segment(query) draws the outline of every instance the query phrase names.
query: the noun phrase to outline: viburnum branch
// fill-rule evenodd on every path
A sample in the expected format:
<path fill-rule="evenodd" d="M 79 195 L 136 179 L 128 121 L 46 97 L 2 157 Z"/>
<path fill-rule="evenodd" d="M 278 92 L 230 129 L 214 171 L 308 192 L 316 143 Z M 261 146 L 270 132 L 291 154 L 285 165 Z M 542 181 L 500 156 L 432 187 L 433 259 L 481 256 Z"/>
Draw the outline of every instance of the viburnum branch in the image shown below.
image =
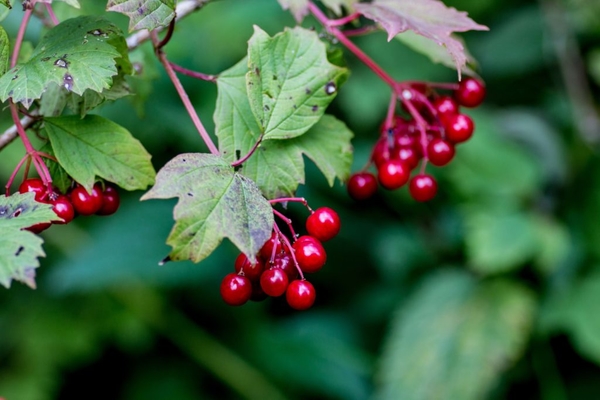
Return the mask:
<path fill-rule="evenodd" d="M 394 117 L 396 109 L 397 100 L 397 96 L 395 92 L 392 92 L 390 101 L 388 107 L 384 124 L 384 128 L 382 134 L 383 134 L 393 127 L 395 124 Z"/>
<path fill-rule="evenodd" d="M 45 5 L 48 16 L 54 25 L 55 26 L 59 24 L 58 18 L 56 16 L 50 3 L 46 3 Z"/>
<path fill-rule="evenodd" d="M 426 159 L 428 158 L 427 153 L 427 140 L 426 131 L 428 127 L 428 123 L 425 121 L 411 101 L 412 91 L 406 90 L 401 93 L 400 99 L 416 122 L 420 133 L 420 143 L 422 147 L 423 154 L 423 158 Z"/>
<path fill-rule="evenodd" d="M 10 195 L 10 188 L 18 172 L 22 166 L 26 161 L 30 161 L 31 158 L 30 158 L 29 154 L 25 154 L 24 156 L 19 162 L 11 174 L 5 186 L 6 197 Z M 27 176 L 28 168 L 26 170 L 25 176 Z"/>
<path fill-rule="evenodd" d="M 33 12 L 34 3 L 32 3 L 31 6 L 26 8 L 24 15 L 21 21 L 15 42 L 10 62 L 10 67 L 13 68 L 17 64 L 18 58 L 25 33 L 27 26 Z"/>
<path fill-rule="evenodd" d="M 290 250 L 289 253 L 291 255 L 294 265 L 298 271 L 299 275 L 302 280 L 305 280 L 303 273 L 300 267 L 296 258 L 295 253 L 291 244 L 288 238 L 284 235 L 283 234 L 277 225 L 278 224 L 274 224 L 273 228 L 284 243 L 285 246 Z"/>
<path fill-rule="evenodd" d="M 221 155 L 202 123 L 195 110 L 187 94 L 170 63 L 169 63 L 164 52 L 156 47 L 159 43 L 156 31 L 152 31 L 152 40 L 155 47 L 157 56 L 165 69 L 184 105 L 188 113 L 206 146 L 207 146 L 212 155 Z"/>
<path fill-rule="evenodd" d="M 260 144 L 262 142 L 263 134 L 261 134 L 259 138 L 253 146 L 246 155 L 237 160 L 230 165 L 235 168 L 236 168 L 240 166 L 253 155 Z"/>
<path fill-rule="evenodd" d="M 292 220 L 284 215 L 280 212 L 274 209 L 273 210 L 273 214 L 278 217 L 285 222 L 289 229 L 291 234 L 294 239 L 296 238 L 296 234 L 294 229 L 293 228 L 292 224 Z"/>
<path fill-rule="evenodd" d="M 280 198 L 268 200 L 271 204 L 281 203 L 290 202 L 297 202 L 303 204 L 312 214 L 312 210 L 308 204 L 307 200 L 305 198 L 293 197 L 282 197 L 284 198 Z"/>
<path fill-rule="evenodd" d="M 177 72 L 190 77 L 206 81 L 212 82 L 216 82 L 216 81 L 218 77 L 217 75 L 211 75 L 187 69 L 176 64 L 172 62 L 170 62 L 172 68 Z"/>
<path fill-rule="evenodd" d="M 356 12 L 347 16 L 337 19 L 328 19 L 327 26 L 328 27 L 335 27 L 342 26 L 359 18 L 361 14 L 357 12 Z"/>

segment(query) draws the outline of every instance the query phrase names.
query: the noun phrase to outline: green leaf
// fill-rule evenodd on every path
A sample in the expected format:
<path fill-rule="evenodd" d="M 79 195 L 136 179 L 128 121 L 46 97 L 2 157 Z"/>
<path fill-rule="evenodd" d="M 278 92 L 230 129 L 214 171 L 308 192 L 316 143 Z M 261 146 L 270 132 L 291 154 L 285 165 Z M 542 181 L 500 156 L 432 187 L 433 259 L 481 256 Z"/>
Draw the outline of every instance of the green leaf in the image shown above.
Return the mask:
<path fill-rule="evenodd" d="M 0 5 L 2 5 L 10 9 L 12 8 L 11 3 L 10 5 L 10 0 L 0 0 Z"/>
<path fill-rule="evenodd" d="M 174 210 L 175 225 L 166 242 L 174 248 L 169 256 L 171 260 L 190 260 L 198 262 L 209 256 L 225 236 L 229 238 L 249 259 L 254 260 L 257 253 L 270 236 L 274 222 L 271 205 L 262 195 L 254 182 L 234 171 L 230 164 L 220 157 L 208 154 L 191 153 L 179 155 L 167 163 L 158 173 L 156 185 L 142 197 L 142 200 L 179 197 L 179 201 Z"/>
<path fill-rule="evenodd" d="M 379 383 L 375 399 L 404 400 L 457 399 L 466 400 L 486 398 L 500 379 L 500 374 L 511 366 L 521 355 L 528 340 L 536 307 L 535 299 L 529 291 L 516 283 L 502 280 L 479 282 L 463 271 L 447 271 L 428 277 L 395 316 L 385 344 L 378 379 Z"/>
<path fill-rule="evenodd" d="M 130 18 L 129 31 L 144 29 L 152 30 L 160 27 L 167 26 L 175 16 L 175 0 L 143 0 L 139 1 L 125 0 L 109 0 L 106 7 L 106 11 L 112 11 L 124 14 Z"/>
<path fill-rule="evenodd" d="M 71 178 L 60 164 L 48 158 L 44 158 L 44 161 L 47 166 L 49 171 L 52 178 L 52 183 L 53 187 L 57 189 L 62 193 L 67 193 L 71 186 L 72 180 Z M 54 157 L 55 155 L 50 142 L 48 142 L 39 150 Z"/>
<path fill-rule="evenodd" d="M 256 182 L 265 196 L 271 198 L 292 195 L 296 190 L 299 183 L 304 183 L 304 162 L 301 154 L 305 154 L 315 162 L 332 185 L 336 176 L 343 181 L 348 177 L 352 160 L 351 131 L 341 122 L 330 116 L 324 115 L 318 123 L 302 136 L 288 140 L 264 140 L 258 149 L 243 165 L 240 172 Z M 244 59 L 233 67 L 222 73 L 217 81 L 218 95 L 214 117 L 220 150 L 224 158 L 231 162 L 246 154 L 260 138 L 260 129 L 253 116 L 247 96 L 244 76 L 247 69 Z"/>
<path fill-rule="evenodd" d="M 0 78 L 0 99 L 3 103 L 9 98 L 28 107 L 52 84 L 64 87 L 74 93 L 81 95 L 87 88 L 99 92 L 111 86 L 113 76 L 118 74 L 116 58 L 123 57 L 122 47 L 124 40 L 121 32 L 116 26 L 100 17 L 85 16 L 66 20 L 49 31 L 42 39 L 27 62 L 18 65 Z"/>
<path fill-rule="evenodd" d="M 432 62 L 441 64 L 452 69 L 456 69 L 456 65 L 454 60 L 444 47 L 425 37 L 417 34 L 412 31 L 406 31 L 395 36 L 396 39 L 412 49 L 428 57 Z M 455 35 L 451 35 L 451 38 L 461 43 L 464 49 L 465 63 L 461 67 L 461 71 L 469 75 L 477 75 L 472 67 L 476 65 L 476 62 L 467 49 L 466 46 L 461 38 Z"/>
<path fill-rule="evenodd" d="M 0 75 L 3 75 L 8 70 L 9 64 L 9 59 L 10 57 L 9 52 L 10 48 L 8 35 L 7 34 L 3 27 L 0 26 Z"/>
<path fill-rule="evenodd" d="M 271 38 L 257 26 L 254 26 L 255 33 L 249 41 L 248 54 L 248 71 L 246 75 L 247 91 L 252 111 L 260 127 L 265 139 L 287 139 L 301 135 L 317 122 L 324 113 L 326 108 L 335 97 L 338 88 L 347 78 L 348 70 L 333 65 L 328 61 L 325 46 L 319 39 L 316 33 L 299 27 L 287 29 Z"/>
<path fill-rule="evenodd" d="M 483 274 L 492 274 L 506 272 L 523 266 L 523 264 L 534 257 L 539 249 L 539 245 L 536 228 L 536 220 L 530 215 L 519 211 L 503 210 L 492 210 L 480 211 L 467 208 L 465 218 L 466 229 L 465 234 L 467 258 L 472 269 Z"/>
<path fill-rule="evenodd" d="M 95 115 L 88 115 L 83 119 L 76 116 L 45 118 L 45 130 L 50 140 L 55 155 L 60 164 L 69 175 L 88 190 L 92 188 L 97 176 L 114 183 L 127 190 L 133 190 L 144 189 L 154 183 L 155 172 L 150 161 L 150 156 L 139 141 L 132 136 L 125 128 L 105 118 Z"/>
<path fill-rule="evenodd" d="M 3 195 L 0 196 L 0 242 L 0 284 L 8 288 L 13 280 L 20 281 L 35 289 L 35 268 L 39 267 L 38 257 L 45 256 L 42 246 L 43 240 L 36 235 L 23 229 L 39 223 L 49 222 L 58 218 L 50 205 L 34 201 L 34 193 L 18 194 L 7 197 Z"/>

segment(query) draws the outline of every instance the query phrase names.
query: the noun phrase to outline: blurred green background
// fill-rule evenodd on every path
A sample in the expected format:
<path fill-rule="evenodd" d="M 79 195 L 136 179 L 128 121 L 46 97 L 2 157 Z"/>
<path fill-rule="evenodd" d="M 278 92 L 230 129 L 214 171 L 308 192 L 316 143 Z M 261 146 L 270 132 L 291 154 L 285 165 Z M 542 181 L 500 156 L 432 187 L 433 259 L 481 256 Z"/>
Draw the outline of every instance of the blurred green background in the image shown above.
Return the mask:
<path fill-rule="evenodd" d="M 600 175 L 598 106 L 600 83 L 600 2 L 583 0 L 447 0 L 446 4 L 468 12 L 475 21 L 490 26 L 490 31 L 463 34 L 486 83 L 489 97 L 481 108 L 469 112 L 477 124 L 473 140 L 459 147 L 455 161 L 445 168 L 431 168 L 441 183 L 437 198 L 425 205 L 412 201 L 405 190 L 383 193 L 363 205 L 351 201 L 340 183 L 331 189 L 315 167 L 308 165 L 307 185 L 298 192 L 314 207 L 325 205 L 338 210 L 344 225 L 338 238 L 326 244 L 328 264 L 311 279 L 317 290 L 316 306 L 305 312 L 292 312 L 282 298 L 231 308 L 219 298 L 219 282 L 232 268 L 237 252 L 228 241 L 202 264 L 180 263 L 157 264 L 170 250 L 164 243 L 172 225 L 172 201 L 139 202 L 140 193 L 123 193 L 123 205 L 114 217 L 81 218 L 66 226 L 56 226 L 43 234 L 47 255 L 38 271 L 37 291 L 17 283 L 9 290 L 0 289 L 0 396 L 8 400 L 80 399 L 89 398 L 140 400 L 177 399 L 489 399 L 522 398 L 551 400 L 600 398 Z M 225 0 L 213 2 L 179 24 L 165 52 L 177 64 L 207 73 L 219 73 L 243 58 L 254 23 L 272 35 L 295 22 L 274 0 Z M 139 96 L 103 107 L 99 112 L 129 129 L 151 152 L 157 169 L 177 153 L 205 150 L 170 82 L 146 45 L 132 53 L 132 59 L 147 61 L 142 75 L 131 82 Z M 347 53 L 351 76 L 330 109 L 355 132 L 355 171 L 365 164 L 386 111 L 390 91 L 377 77 Z M 397 79 L 455 82 L 456 74 L 379 33 L 354 40 Z M 216 89 L 213 84 L 181 77 L 198 112 L 211 132 Z M 17 141 L 0 153 L 0 182 L 5 182 L 24 151 Z M 14 36 L 23 12 L 16 5 L 2 25 Z M 306 212 L 291 204 L 288 213 L 301 231 Z M 104 2 L 82 1 L 82 13 L 100 13 Z M 35 44 L 43 28 L 34 19 L 25 38 Z M 60 2 L 54 5 L 61 20 L 75 13 Z M 1 110 L 0 129 L 11 126 L 7 110 Z M 113 13 L 109 16 L 126 31 L 127 19 Z"/>

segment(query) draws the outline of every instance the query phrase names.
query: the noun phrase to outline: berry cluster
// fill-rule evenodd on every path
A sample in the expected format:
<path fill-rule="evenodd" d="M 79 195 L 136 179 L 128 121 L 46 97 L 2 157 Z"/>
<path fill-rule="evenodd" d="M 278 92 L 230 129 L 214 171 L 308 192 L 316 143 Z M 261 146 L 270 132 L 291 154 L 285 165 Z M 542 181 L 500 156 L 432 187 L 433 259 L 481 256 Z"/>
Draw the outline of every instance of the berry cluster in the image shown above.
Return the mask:
<path fill-rule="evenodd" d="M 378 184 L 389 190 L 395 190 L 409 182 L 409 192 L 413 199 L 421 202 L 431 200 L 437 193 L 437 183 L 433 176 L 424 172 L 427 162 L 438 167 L 446 166 L 455 156 L 455 146 L 470 139 L 474 131 L 474 123 L 469 116 L 460 112 L 460 107 L 476 107 L 482 103 L 485 96 L 485 86 L 478 79 L 468 78 L 461 81 L 453 91 L 453 96 L 439 95 L 431 86 L 424 84 L 413 84 L 399 94 L 403 110 L 410 116 L 390 114 L 383 124 L 380 138 L 374 146 L 368 166 L 373 164 L 377 170 L 377 176 L 365 170 L 354 174 L 349 179 L 347 189 L 350 196 L 356 200 L 364 200 L 370 198 L 376 192 Z M 418 166 L 422 162 L 420 170 L 411 178 L 412 171 Z"/>
<path fill-rule="evenodd" d="M 91 193 L 89 193 L 80 185 L 76 186 L 66 194 L 62 194 L 53 189 L 49 189 L 40 178 L 30 178 L 23 181 L 19 188 L 20 193 L 34 192 L 35 201 L 53 205 L 53 210 L 60 220 L 49 223 L 42 223 L 34 225 L 26 229 L 34 233 L 39 233 L 50 227 L 53 224 L 66 224 L 72 221 L 78 215 L 110 215 L 115 213 L 120 205 L 120 197 L 117 189 L 113 186 L 108 184 L 104 184 L 104 190 L 100 182 L 94 185 Z"/>
<path fill-rule="evenodd" d="M 239 306 L 250 300 L 256 301 L 265 300 L 268 296 L 275 297 L 285 295 L 288 305 L 297 310 L 305 310 L 312 306 L 316 297 L 316 292 L 314 286 L 304 278 L 304 273 L 314 273 L 320 270 L 326 262 L 327 257 L 322 242 L 329 240 L 336 236 L 340 229 L 340 219 L 335 211 L 325 206 L 312 212 L 306 221 L 307 235 L 298 237 L 293 233 L 293 244 L 275 225 L 270 239 L 265 243 L 256 256 L 256 262 L 252 263 L 244 254 L 240 254 L 235 261 L 235 273 L 231 273 L 225 276 L 220 287 L 221 296 L 226 303 L 233 306 Z"/>

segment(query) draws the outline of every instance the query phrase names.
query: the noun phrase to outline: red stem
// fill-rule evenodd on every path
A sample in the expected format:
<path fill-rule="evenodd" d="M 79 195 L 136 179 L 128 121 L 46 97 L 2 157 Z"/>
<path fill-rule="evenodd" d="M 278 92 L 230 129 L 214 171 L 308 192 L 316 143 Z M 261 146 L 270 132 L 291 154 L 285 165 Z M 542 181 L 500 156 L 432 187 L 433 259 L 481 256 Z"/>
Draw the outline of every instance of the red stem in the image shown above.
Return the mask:
<path fill-rule="evenodd" d="M 23 40 L 28 23 L 31 16 L 33 12 L 33 4 L 31 7 L 26 9 L 19 28 L 15 42 L 13 52 L 11 57 L 10 66 L 12 69 L 17 63 L 18 57 Z"/>
<path fill-rule="evenodd" d="M 215 75 L 211 75 L 187 69 L 171 62 L 169 62 L 171 66 L 175 71 L 187 76 L 205 81 L 216 82 L 217 78 L 217 76 Z"/>
<path fill-rule="evenodd" d="M 274 229 L 277 233 L 279 237 L 283 240 L 285 245 L 287 246 L 289 250 L 289 254 L 291 255 L 292 259 L 301 279 L 305 280 L 303 273 L 299 265 L 295 256 L 295 253 L 291 244 L 286 236 L 282 234 L 282 233 L 279 228 L 275 223 L 274 225 Z"/>
<path fill-rule="evenodd" d="M 287 225 L 294 240 L 294 242 L 296 238 L 296 234 L 294 229 L 293 228 L 292 224 L 292 220 L 288 218 L 277 210 L 273 209 L 273 211 L 274 215 L 275 215 L 284 221 Z"/>
<path fill-rule="evenodd" d="M 5 184 L 6 196 L 10 196 L 10 188 L 17 174 L 24 162 L 30 159 L 30 158 L 29 154 L 26 154 L 19 162 L 15 168 L 10 176 L 6 185 Z"/>
<path fill-rule="evenodd" d="M 221 155 L 202 123 L 195 110 L 186 92 L 178 78 L 174 70 L 162 50 L 157 49 L 156 53 L 161 63 L 164 67 L 183 103 L 188 113 L 206 146 L 207 146 L 212 155 Z M 158 39 L 155 32 L 153 32 L 152 38 L 155 48 L 158 44 Z"/>
<path fill-rule="evenodd" d="M 305 198 L 291 197 L 283 197 L 285 198 L 281 198 L 268 200 L 270 204 L 273 204 L 287 202 L 297 202 L 301 203 L 312 213 L 313 211 L 308 204 L 307 200 Z"/>
<path fill-rule="evenodd" d="M 52 22 L 55 26 L 59 24 L 59 22 L 54 12 L 50 3 L 47 3 L 45 4 L 48 15 Z"/>
<path fill-rule="evenodd" d="M 357 12 L 356 12 L 344 17 L 337 19 L 333 19 L 335 20 L 328 19 L 327 26 L 330 27 L 342 26 L 359 18 L 361 14 Z"/>
<path fill-rule="evenodd" d="M 241 165 L 252 156 L 262 141 L 263 135 L 262 133 L 259 138 L 247 154 L 243 157 L 239 159 L 232 163 L 231 162 L 231 166 L 235 168 Z"/>

